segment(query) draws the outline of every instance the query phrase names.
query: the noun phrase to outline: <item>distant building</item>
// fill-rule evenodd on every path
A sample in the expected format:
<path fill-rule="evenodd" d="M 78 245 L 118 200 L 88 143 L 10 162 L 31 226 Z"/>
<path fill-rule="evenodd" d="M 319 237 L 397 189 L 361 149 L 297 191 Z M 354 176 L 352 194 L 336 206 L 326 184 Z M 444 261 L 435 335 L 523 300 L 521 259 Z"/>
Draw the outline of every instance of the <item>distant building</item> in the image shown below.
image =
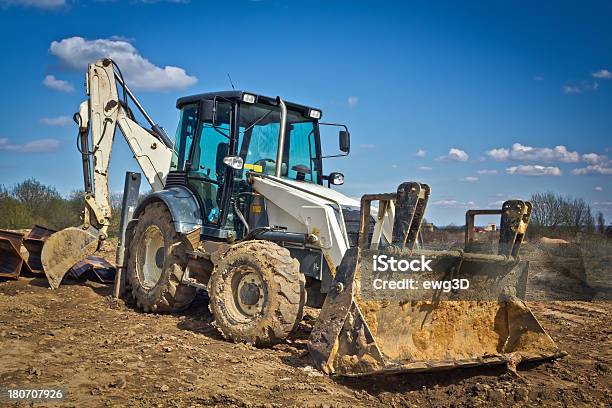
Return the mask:
<path fill-rule="evenodd" d="M 421 227 L 422 230 L 429 232 L 433 232 L 434 230 L 434 224 L 432 223 L 423 223 Z"/>
<path fill-rule="evenodd" d="M 497 230 L 497 225 L 494 223 L 489 223 L 484 229 L 484 231 L 493 232 Z"/>

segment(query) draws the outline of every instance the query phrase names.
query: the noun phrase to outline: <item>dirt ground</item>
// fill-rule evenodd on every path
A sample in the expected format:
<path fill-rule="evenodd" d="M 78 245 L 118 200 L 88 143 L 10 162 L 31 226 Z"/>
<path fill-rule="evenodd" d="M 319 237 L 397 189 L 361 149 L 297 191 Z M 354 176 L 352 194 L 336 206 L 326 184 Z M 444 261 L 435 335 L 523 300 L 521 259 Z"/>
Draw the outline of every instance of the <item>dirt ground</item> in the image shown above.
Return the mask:
<path fill-rule="evenodd" d="M 199 295 L 190 310 L 178 315 L 145 314 L 110 300 L 111 287 L 93 282 L 66 282 L 56 291 L 49 290 L 44 278 L 22 277 L 18 280 L 0 280 L 0 388 L 62 388 L 67 394 L 63 406 L 134 406 L 138 407 L 221 406 L 257 407 L 298 406 L 398 406 L 417 407 L 440 406 L 612 406 L 612 324 L 612 301 L 530 301 L 530 306 L 544 327 L 568 355 L 560 360 L 519 366 L 518 377 L 499 367 L 461 369 L 429 374 L 409 374 L 353 379 L 334 378 L 321 374 L 313 367 L 305 345 L 316 313 L 311 310 L 295 335 L 284 343 L 271 349 L 259 349 L 246 345 L 225 342 L 212 326 L 205 294 Z M 36 406 L 58 406 L 51 403 Z M 17 406 L 29 406 L 23 402 Z"/>

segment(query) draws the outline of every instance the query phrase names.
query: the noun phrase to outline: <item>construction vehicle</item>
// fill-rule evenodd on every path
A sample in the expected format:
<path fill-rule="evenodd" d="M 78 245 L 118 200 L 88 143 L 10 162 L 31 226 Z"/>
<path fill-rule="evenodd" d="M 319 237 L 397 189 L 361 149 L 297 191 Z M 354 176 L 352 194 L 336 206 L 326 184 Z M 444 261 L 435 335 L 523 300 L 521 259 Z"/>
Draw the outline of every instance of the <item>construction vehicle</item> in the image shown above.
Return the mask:
<path fill-rule="evenodd" d="M 143 110 L 112 61 L 105 58 L 89 65 L 87 77 L 88 100 L 82 103 L 77 115 L 86 191 L 84 225 L 57 232 L 46 241 L 41 258 L 51 286 L 56 289 L 69 266 L 94 252 L 105 239 L 111 214 L 108 196 L 108 168 L 116 125 L 120 128 L 153 191 L 134 209 L 118 251 L 119 269 L 125 269 L 127 291 L 145 312 L 173 312 L 189 307 L 199 288 L 207 291 L 214 324 L 226 339 L 266 346 L 284 340 L 300 322 L 305 306 L 322 309 L 308 343 L 315 364 L 326 373 L 351 376 L 383 372 L 418 371 L 487 364 L 509 363 L 560 356 L 560 351 L 523 302 L 528 265 L 517 256 L 529 219 L 531 204 L 517 200 L 506 201 L 501 209 L 484 212 L 501 215 L 498 253 L 493 255 L 474 252 L 473 228 L 467 228 L 465 248 L 446 251 L 426 251 L 416 244 L 431 188 L 423 183 L 403 182 L 394 193 L 364 195 L 359 202 L 330 188 L 344 183 L 344 176 L 338 172 L 323 173 L 320 127 L 338 126 L 340 157 L 350 153 L 350 135 L 347 126 L 322 122 L 319 109 L 253 93 L 234 90 L 181 97 L 176 103 L 181 115 L 174 144 Z M 408 261 L 428 257 L 432 265 L 431 280 L 443 282 L 458 278 L 470 279 L 470 291 L 372 291 L 371 281 L 381 276 L 372 270 L 371 259 L 384 254 Z M 143 128 L 135 119 L 128 101 L 147 119 L 152 129 Z M 467 212 L 471 226 L 478 211 Z"/>

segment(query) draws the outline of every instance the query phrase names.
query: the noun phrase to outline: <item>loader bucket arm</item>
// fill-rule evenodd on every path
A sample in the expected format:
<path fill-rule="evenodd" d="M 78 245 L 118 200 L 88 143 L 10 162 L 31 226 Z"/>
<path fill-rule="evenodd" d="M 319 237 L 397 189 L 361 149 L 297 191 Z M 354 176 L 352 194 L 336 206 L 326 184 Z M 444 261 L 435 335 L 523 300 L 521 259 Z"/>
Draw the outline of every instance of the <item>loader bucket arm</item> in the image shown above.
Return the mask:
<path fill-rule="evenodd" d="M 502 215 L 499 253 L 495 254 L 472 253 L 464 250 L 432 251 L 413 249 L 408 238 L 419 230 L 404 218 L 404 233 L 394 233 L 394 243 L 380 249 L 375 242 L 367 243 L 366 235 L 360 237 L 361 246 L 349 249 L 342 260 L 309 341 L 309 348 L 315 364 L 326 373 L 347 376 L 357 376 L 382 373 L 428 371 L 461 367 L 507 363 L 513 365 L 519 362 L 561 356 L 561 352 L 522 300 L 525 295 L 529 264 L 510 254 L 518 252 L 531 207 L 528 203 L 511 201 L 495 212 Z M 431 271 L 408 276 L 405 272 L 376 272 L 373 266 L 373 257 L 382 255 L 392 256 L 409 262 L 423 257 L 430 260 Z M 374 279 L 399 282 L 409 277 L 435 282 L 468 281 L 470 286 L 461 290 L 426 289 L 418 284 L 413 289 L 375 290 Z M 416 187 L 412 198 L 398 194 L 392 199 L 405 201 L 394 206 L 414 209 L 404 211 L 404 217 L 417 219 L 418 201 L 413 198 L 421 194 Z M 402 225 L 402 213 L 396 210 L 394 226 Z M 360 232 L 367 234 L 369 228 L 362 223 Z M 388 194 L 377 198 L 390 199 Z"/>

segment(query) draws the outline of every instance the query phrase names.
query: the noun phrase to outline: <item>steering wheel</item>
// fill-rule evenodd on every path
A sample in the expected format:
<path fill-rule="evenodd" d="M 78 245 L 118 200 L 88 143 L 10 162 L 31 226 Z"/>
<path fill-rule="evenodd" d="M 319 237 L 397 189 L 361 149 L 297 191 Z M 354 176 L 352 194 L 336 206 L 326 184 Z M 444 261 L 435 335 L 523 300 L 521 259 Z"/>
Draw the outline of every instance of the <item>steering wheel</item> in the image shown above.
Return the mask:
<path fill-rule="evenodd" d="M 258 160 L 253 164 L 258 165 L 263 165 L 265 168 L 266 164 L 267 163 L 276 163 L 276 161 L 270 158 L 263 158 Z"/>
<path fill-rule="evenodd" d="M 257 161 L 253 164 L 261 166 L 264 174 L 270 175 L 274 175 L 274 172 L 276 168 L 276 161 L 270 158 L 263 158 Z M 284 163 L 283 166 L 285 166 Z"/>

